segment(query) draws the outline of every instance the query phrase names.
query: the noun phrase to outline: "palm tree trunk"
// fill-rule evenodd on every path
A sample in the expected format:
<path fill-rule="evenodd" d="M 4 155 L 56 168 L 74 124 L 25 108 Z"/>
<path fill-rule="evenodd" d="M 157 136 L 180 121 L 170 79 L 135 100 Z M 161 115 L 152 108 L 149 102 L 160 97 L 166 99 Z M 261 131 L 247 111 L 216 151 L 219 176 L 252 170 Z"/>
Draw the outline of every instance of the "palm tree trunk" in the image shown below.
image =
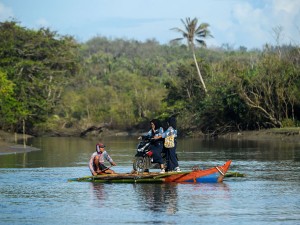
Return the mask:
<path fill-rule="evenodd" d="M 207 89 L 201 74 L 198 64 L 195 53 L 193 46 L 192 48 L 193 58 L 196 66 L 199 77 L 205 92 L 206 93 L 207 93 Z"/>

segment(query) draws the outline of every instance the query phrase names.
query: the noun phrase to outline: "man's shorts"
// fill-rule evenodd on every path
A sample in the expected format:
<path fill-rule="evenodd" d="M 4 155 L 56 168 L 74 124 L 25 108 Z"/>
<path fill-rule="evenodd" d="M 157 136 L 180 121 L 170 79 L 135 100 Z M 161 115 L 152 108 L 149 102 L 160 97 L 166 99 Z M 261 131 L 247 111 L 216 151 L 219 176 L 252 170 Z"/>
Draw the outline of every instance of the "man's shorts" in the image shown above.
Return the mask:
<path fill-rule="evenodd" d="M 99 169 L 102 171 L 107 169 L 107 167 L 103 164 L 100 163 L 99 165 Z M 94 171 L 98 170 L 97 169 L 96 165 L 94 163 L 93 166 Z"/>

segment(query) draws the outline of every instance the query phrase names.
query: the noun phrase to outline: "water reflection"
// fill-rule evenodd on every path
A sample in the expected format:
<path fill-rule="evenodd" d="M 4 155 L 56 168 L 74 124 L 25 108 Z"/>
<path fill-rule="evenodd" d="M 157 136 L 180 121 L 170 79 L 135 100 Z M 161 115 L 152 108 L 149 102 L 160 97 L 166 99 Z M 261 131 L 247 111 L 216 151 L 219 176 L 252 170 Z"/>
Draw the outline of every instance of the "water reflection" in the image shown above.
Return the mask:
<path fill-rule="evenodd" d="M 91 188 L 94 195 L 97 199 L 98 200 L 100 200 L 100 203 L 105 200 L 105 188 L 103 184 L 99 183 L 95 183 L 91 182 Z"/>
<path fill-rule="evenodd" d="M 192 159 L 200 159 L 203 161 L 214 159 L 215 160 L 233 159 L 234 160 L 245 160 L 268 161 L 287 160 L 291 160 L 299 161 L 300 142 L 289 142 L 278 140 L 261 140 L 257 141 L 251 140 L 232 140 L 222 139 L 214 140 L 192 139 L 184 139 L 180 141 L 178 147 L 178 152 L 179 158 L 183 161 L 188 161 Z"/>
<path fill-rule="evenodd" d="M 177 154 L 181 165 L 187 162 L 193 164 L 216 161 L 222 163 L 229 159 L 236 161 L 273 161 L 292 160 L 298 162 L 300 161 L 300 142 L 283 142 L 279 140 L 252 141 L 242 140 L 209 140 L 186 138 L 178 140 Z M 91 155 L 95 149 L 95 140 L 83 139 L 84 138 L 43 137 L 39 138 L 34 138 L 29 140 L 29 144 L 42 150 L 32 152 L 7 155 L 0 155 L 0 168 L 6 168 L 19 167 L 23 168 L 46 167 L 69 167 L 86 166 Z M 103 140 L 107 145 L 109 153 L 119 166 L 123 166 L 130 167 L 129 172 L 132 166 L 132 162 L 136 149 L 137 142 L 136 139 L 125 137 L 111 137 Z"/>
<path fill-rule="evenodd" d="M 90 188 L 95 205 L 99 207 L 105 207 L 106 202 L 111 198 L 117 198 L 122 200 L 117 203 L 120 208 L 130 205 L 130 207 L 134 207 L 145 212 L 160 213 L 165 213 L 168 215 L 172 215 L 177 213 L 179 209 L 178 205 L 186 202 L 190 203 L 185 207 L 188 208 L 192 205 L 197 205 L 199 202 L 206 201 L 208 205 L 207 207 L 212 206 L 208 204 L 213 204 L 216 199 L 231 200 L 230 190 L 226 183 L 218 183 L 214 184 L 208 183 L 187 184 L 169 183 L 158 184 L 154 183 L 145 184 L 141 183 L 137 184 L 116 184 L 90 183 Z M 186 196 L 183 198 L 179 199 L 179 196 Z"/>
<path fill-rule="evenodd" d="M 178 187 L 176 183 L 166 183 L 164 184 L 138 184 L 134 185 L 134 187 L 138 197 L 138 202 L 142 208 L 149 209 L 154 212 L 165 212 L 168 214 L 175 214 L 178 210 L 178 196 L 177 189 Z"/>
<path fill-rule="evenodd" d="M 294 161 L 296 162 L 300 162 L 300 147 L 296 149 L 294 153 Z"/>

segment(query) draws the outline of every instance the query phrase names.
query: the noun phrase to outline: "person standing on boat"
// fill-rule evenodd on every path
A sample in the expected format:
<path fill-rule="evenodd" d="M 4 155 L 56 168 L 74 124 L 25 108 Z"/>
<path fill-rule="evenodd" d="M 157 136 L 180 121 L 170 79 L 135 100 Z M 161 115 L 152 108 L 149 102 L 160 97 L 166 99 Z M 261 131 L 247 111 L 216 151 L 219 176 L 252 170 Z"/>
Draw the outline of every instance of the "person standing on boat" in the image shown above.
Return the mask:
<path fill-rule="evenodd" d="M 180 172 L 180 170 L 176 153 L 177 143 L 176 136 L 177 138 L 176 122 L 176 118 L 173 116 L 171 116 L 167 121 L 168 127 L 166 131 L 162 134 L 162 138 L 166 138 L 172 136 L 172 137 L 174 140 L 174 147 L 166 148 L 165 146 L 166 160 L 167 164 L 166 169 L 168 171 L 173 171 Z"/>
<path fill-rule="evenodd" d="M 93 176 L 104 173 L 110 174 L 114 174 L 115 172 L 104 165 L 104 160 L 107 160 L 112 166 L 116 166 L 116 164 L 106 151 L 105 149 L 105 145 L 103 143 L 100 143 L 96 144 L 96 152 L 93 153 L 90 159 L 89 164 L 89 168 Z"/>
<path fill-rule="evenodd" d="M 161 169 L 160 173 L 165 173 L 165 171 L 163 159 L 161 154 L 163 149 L 163 138 L 162 140 L 163 129 L 160 124 L 160 121 L 156 119 L 154 119 L 150 121 L 151 128 L 149 132 L 146 135 L 153 139 L 152 140 L 149 148 L 153 153 L 153 163 L 159 163 L 160 165 L 160 169 Z"/>

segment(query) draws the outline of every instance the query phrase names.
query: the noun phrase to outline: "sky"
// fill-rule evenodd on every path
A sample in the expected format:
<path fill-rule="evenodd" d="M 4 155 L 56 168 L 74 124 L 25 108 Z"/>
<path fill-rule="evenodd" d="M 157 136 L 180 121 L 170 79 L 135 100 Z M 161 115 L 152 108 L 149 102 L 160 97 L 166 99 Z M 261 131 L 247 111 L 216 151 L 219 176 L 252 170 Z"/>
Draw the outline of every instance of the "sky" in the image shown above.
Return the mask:
<path fill-rule="evenodd" d="M 143 42 L 152 38 L 163 44 L 167 44 L 171 40 L 182 36 L 170 29 L 176 27 L 184 29 L 181 19 L 192 18 L 197 18 L 200 24 L 204 22 L 210 25 L 209 29 L 214 37 L 206 40 L 208 47 L 219 47 L 225 44 L 232 48 L 246 47 L 248 49 L 261 48 L 266 44 L 287 44 L 300 45 L 300 0 L 0 0 L 0 22 L 15 20 L 22 26 L 31 29 L 38 29 L 44 27 L 56 32 L 60 35 L 71 35 L 79 42 L 85 42 L 92 38 L 99 36 L 112 39 L 119 38 L 127 40 L 137 40 Z M 274 32 L 274 30 L 281 30 L 281 32 Z"/>

